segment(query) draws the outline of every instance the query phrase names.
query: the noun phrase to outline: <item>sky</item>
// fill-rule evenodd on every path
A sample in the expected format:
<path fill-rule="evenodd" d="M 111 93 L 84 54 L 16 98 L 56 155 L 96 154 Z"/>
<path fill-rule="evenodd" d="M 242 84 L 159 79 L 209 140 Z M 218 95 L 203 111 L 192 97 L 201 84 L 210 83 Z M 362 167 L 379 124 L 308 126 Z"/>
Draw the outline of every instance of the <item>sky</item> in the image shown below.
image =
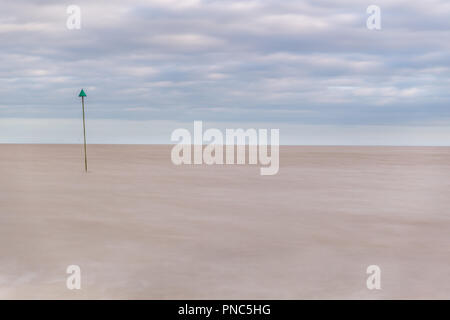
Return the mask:
<path fill-rule="evenodd" d="M 78 143 L 82 141 L 80 89 L 84 88 L 87 94 L 86 105 L 88 141 L 92 143 L 169 143 L 172 130 L 182 127 L 192 130 L 194 120 L 202 120 L 205 127 L 230 128 L 279 128 L 281 144 L 339 144 L 450 145 L 450 0 L 378 0 L 374 2 L 355 0 L 248 0 L 126 0 L 76 0 L 69 2 L 57 0 L 16 0 L 2 3 L 0 14 L 0 143 Z M 366 25 L 368 5 L 378 5 L 381 10 L 381 30 L 369 30 Z M 70 30 L 66 26 L 68 5 L 77 5 L 81 10 L 81 28 Z"/>

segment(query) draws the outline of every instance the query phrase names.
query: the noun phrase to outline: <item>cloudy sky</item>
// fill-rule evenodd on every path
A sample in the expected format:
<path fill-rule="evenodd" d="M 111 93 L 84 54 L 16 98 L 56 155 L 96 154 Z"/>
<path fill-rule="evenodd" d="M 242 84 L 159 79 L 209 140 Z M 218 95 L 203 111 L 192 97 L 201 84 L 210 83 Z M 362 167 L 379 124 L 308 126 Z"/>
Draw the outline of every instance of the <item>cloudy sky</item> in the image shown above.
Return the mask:
<path fill-rule="evenodd" d="M 244 127 L 279 128 L 281 142 L 292 144 L 450 144 L 450 0 L 379 0 L 372 2 L 357 0 L 240 0 L 99 0 L 54 1 L 36 0 L 3 2 L 0 14 L 0 142 L 79 143 L 82 138 L 79 90 L 84 87 L 87 93 L 88 141 L 101 143 L 168 143 L 172 129 L 191 126 L 194 120 L 203 120 L 206 127 L 233 128 Z M 381 7 L 381 30 L 368 30 L 366 8 L 372 3 Z M 69 30 L 66 25 L 68 5 L 78 5 L 81 9 L 81 30 Z"/>

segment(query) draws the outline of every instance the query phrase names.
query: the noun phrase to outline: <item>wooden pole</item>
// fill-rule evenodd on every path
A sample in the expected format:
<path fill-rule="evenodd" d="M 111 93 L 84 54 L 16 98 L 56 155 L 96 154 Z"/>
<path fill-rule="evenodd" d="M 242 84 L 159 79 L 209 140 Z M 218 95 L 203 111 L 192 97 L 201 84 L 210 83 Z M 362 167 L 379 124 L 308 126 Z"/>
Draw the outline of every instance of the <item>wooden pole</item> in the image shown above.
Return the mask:
<path fill-rule="evenodd" d="M 84 141 L 84 147 L 85 165 L 85 169 L 86 173 L 88 169 L 87 162 L 87 155 L 86 140 L 86 136 L 85 121 L 85 117 L 84 100 L 84 96 L 82 96 L 82 101 L 83 119 L 83 123 Z"/>

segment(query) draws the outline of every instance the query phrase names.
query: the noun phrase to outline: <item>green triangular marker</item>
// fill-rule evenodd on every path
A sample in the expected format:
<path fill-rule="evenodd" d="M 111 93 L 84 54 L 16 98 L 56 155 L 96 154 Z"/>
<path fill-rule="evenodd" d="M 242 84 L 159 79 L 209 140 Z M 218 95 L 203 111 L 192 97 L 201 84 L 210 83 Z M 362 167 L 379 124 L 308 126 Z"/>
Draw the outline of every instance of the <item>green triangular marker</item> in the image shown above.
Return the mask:
<path fill-rule="evenodd" d="M 84 91 L 83 89 L 82 89 L 79 95 L 79 97 L 86 97 L 87 96 Z"/>

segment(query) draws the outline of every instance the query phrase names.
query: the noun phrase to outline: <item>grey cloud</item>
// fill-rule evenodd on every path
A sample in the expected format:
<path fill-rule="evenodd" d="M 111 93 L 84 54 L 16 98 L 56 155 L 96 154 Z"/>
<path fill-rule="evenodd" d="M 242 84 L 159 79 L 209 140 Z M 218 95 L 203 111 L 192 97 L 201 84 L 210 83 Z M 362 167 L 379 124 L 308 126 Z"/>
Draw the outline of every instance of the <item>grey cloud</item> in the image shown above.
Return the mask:
<path fill-rule="evenodd" d="M 190 121 L 196 119 L 212 121 L 256 121 L 335 125 L 362 124 L 426 125 L 450 119 L 449 105 L 450 45 L 450 7 L 446 1 L 377 1 L 382 10 L 382 31 L 370 31 L 365 28 L 366 6 L 359 1 L 194 1 L 84 1 L 76 1 L 82 10 L 82 30 L 66 30 L 67 4 L 57 1 L 20 1 L 4 4 L 0 17 L 0 40 L 2 44 L 0 71 L 0 117 L 33 118 L 74 118 L 79 116 L 77 92 L 81 87 L 87 88 L 89 116 L 98 119 Z"/>

